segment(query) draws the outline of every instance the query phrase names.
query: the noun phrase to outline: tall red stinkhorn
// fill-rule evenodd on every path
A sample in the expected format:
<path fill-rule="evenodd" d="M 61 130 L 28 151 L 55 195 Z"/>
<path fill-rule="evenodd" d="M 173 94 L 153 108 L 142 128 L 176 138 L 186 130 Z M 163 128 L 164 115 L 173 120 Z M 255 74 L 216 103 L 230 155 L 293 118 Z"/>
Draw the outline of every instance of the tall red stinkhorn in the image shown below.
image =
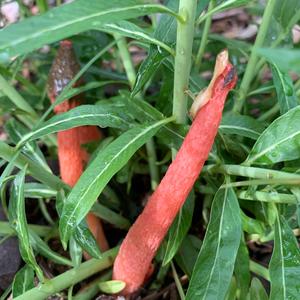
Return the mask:
<path fill-rule="evenodd" d="M 99 140 L 102 137 L 100 131 L 94 126 L 82 126 L 58 132 L 57 138 L 58 142 L 58 154 L 61 177 L 63 181 L 73 187 L 83 172 L 84 166 L 88 159 L 88 154 L 81 146 L 86 143 Z M 60 48 L 51 68 L 48 81 L 48 94 L 52 104 L 63 89 L 74 77 L 80 69 L 73 50 L 71 41 L 65 40 L 60 43 Z M 109 247 L 106 239 L 104 233 L 100 219 L 91 213 L 87 214 L 87 222 L 90 229 L 98 243 L 99 247 L 103 251 L 107 250 Z M 65 101 L 54 108 L 55 113 L 65 112 L 81 104 L 78 98 Z"/>
<path fill-rule="evenodd" d="M 144 210 L 130 229 L 120 248 L 119 252 L 114 264 L 113 273 L 113 278 L 117 280 L 121 280 L 125 282 L 126 286 L 122 293 L 127 294 L 131 293 L 138 289 L 143 283 L 147 274 L 153 258 L 175 217 L 185 201 L 195 182 L 199 175 L 212 147 L 222 115 L 224 104 L 228 93 L 235 85 L 237 78 L 233 67 L 228 60 L 228 54 L 225 49 L 217 58 L 214 76 L 211 84 L 197 99 L 192 108 L 192 113 L 195 117 L 190 129 L 184 140 L 182 145 L 176 156 L 159 185 L 149 200 Z"/>

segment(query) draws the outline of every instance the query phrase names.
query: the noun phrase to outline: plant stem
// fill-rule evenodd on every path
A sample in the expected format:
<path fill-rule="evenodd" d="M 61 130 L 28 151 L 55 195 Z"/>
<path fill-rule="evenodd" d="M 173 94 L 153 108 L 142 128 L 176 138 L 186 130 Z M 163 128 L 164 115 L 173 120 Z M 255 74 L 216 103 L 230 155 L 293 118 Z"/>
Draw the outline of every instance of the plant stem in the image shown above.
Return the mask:
<path fill-rule="evenodd" d="M 117 43 L 119 50 L 124 66 L 127 76 L 132 89 L 136 80 L 136 74 L 131 58 L 125 38 L 118 34 L 114 34 L 114 37 Z M 160 180 L 159 175 L 158 165 L 156 164 L 157 158 L 154 141 L 152 137 L 146 144 L 146 148 L 148 156 L 148 162 L 151 180 L 151 187 L 154 191 Z M 139 93 L 136 97 L 142 97 Z"/>
<path fill-rule="evenodd" d="M 237 112 L 241 112 L 242 108 L 252 80 L 254 75 L 254 71 L 258 60 L 258 57 L 255 51 L 252 51 L 245 71 L 240 87 L 238 98 L 236 100 L 233 110 Z M 254 49 L 257 48 L 262 47 L 267 33 L 268 32 L 276 1 L 277 0 L 269 0 L 265 9 L 261 24 L 254 44 Z"/>
<path fill-rule="evenodd" d="M 173 98 L 173 114 L 176 118 L 176 122 L 184 124 L 186 122 L 187 106 L 187 96 L 184 92 L 188 89 L 191 64 L 192 50 L 194 34 L 194 30 L 195 16 L 197 1 L 193 0 L 180 0 L 179 7 L 179 14 L 183 17 L 184 21 L 182 22 L 177 22 L 176 54 L 175 59 L 174 75 Z"/>
<path fill-rule="evenodd" d="M 37 0 L 36 3 L 37 1 L 37 5 L 39 9 L 40 14 L 41 13 L 45 13 L 48 9 L 48 4 L 46 0 Z"/>
<path fill-rule="evenodd" d="M 278 103 L 276 103 L 273 107 L 268 110 L 263 114 L 257 118 L 257 120 L 263 122 L 261 121 L 265 121 L 272 117 L 280 111 L 280 108 Z"/>
<path fill-rule="evenodd" d="M 241 187 L 242 186 L 261 185 L 295 185 L 295 186 L 300 184 L 300 179 L 260 179 L 258 180 L 252 180 L 236 182 L 231 183 L 222 185 L 221 188 Z"/>
<path fill-rule="evenodd" d="M 196 57 L 195 64 L 196 68 L 199 69 L 200 67 L 207 43 L 208 36 L 211 25 L 212 18 L 212 14 L 211 14 L 206 18 L 202 34 L 202 36 L 198 52 Z M 213 8 L 215 4 L 215 0 L 211 0 L 208 7 L 208 11 L 209 11 Z"/>
<path fill-rule="evenodd" d="M 91 259 L 83 263 L 76 268 L 71 269 L 57 276 L 34 288 L 29 290 L 21 295 L 15 298 L 15 300 L 24 300 L 28 299 L 33 300 L 42 300 L 75 284 L 111 266 L 118 251 L 118 246 L 104 253 L 102 259 Z"/>
<path fill-rule="evenodd" d="M 268 269 L 261 265 L 251 260 L 249 265 L 250 271 L 256 274 L 261 276 L 262 277 L 267 280 L 270 281 L 270 277 Z"/>
<path fill-rule="evenodd" d="M 181 300 L 185 300 L 185 295 L 180 281 L 174 265 L 172 261 L 171 264 L 172 272 L 176 286 Z"/>
<path fill-rule="evenodd" d="M 286 172 L 267 169 L 252 167 L 248 167 L 237 165 L 210 165 L 203 168 L 203 172 L 213 173 L 218 172 L 223 172 L 229 175 L 241 176 L 246 177 L 260 179 L 289 179 L 300 180 L 300 175 Z"/>
<path fill-rule="evenodd" d="M 87 285 L 81 290 L 73 297 L 73 300 L 87 300 L 94 299 L 99 291 L 98 283 L 105 281 L 110 280 L 112 275 L 112 271 L 110 270 L 108 271 L 107 271 L 102 275 L 98 278 L 93 281 L 89 284 Z"/>
<path fill-rule="evenodd" d="M 50 173 L 43 169 L 40 165 L 28 158 L 21 154 L 15 159 L 15 164 L 19 169 L 23 169 L 27 164 L 28 166 L 28 170 L 31 175 L 39 181 L 43 183 L 56 190 L 57 191 L 63 188 L 64 189 L 69 189 L 69 186 L 64 183 L 56 176 Z M 16 150 L 5 143 L 0 141 L 0 155 L 4 160 L 9 161 L 13 158 L 16 152 Z"/>
<path fill-rule="evenodd" d="M 278 193 L 274 193 L 270 192 L 270 193 L 265 192 L 257 191 L 253 193 L 250 193 L 246 191 L 242 191 L 237 193 L 238 198 L 245 200 L 251 200 L 265 202 L 279 203 L 292 204 L 297 204 L 297 199 L 294 195 L 288 194 Z"/>

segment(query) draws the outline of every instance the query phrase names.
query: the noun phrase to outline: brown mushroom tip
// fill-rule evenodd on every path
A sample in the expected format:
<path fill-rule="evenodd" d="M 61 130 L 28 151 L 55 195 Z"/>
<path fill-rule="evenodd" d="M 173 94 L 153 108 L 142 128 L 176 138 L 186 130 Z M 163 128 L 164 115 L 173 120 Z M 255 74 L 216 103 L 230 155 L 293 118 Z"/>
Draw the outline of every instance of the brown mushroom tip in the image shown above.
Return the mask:
<path fill-rule="evenodd" d="M 60 46 L 63 47 L 68 48 L 72 48 L 72 41 L 68 40 L 64 40 L 60 42 Z"/>

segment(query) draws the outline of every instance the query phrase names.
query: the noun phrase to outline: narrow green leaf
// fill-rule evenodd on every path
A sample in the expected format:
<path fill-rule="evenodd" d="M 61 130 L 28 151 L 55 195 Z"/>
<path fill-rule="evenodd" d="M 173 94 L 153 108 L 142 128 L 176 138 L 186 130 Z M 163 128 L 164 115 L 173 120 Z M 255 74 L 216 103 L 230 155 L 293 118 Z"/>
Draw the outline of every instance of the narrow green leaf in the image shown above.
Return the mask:
<path fill-rule="evenodd" d="M 225 114 L 222 118 L 222 121 L 219 127 L 220 132 L 223 133 L 230 134 L 234 134 L 250 138 L 255 140 L 259 139 L 258 138 L 265 128 L 260 122 L 250 117 L 245 115 L 240 115 L 231 113 L 227 113 L 229 114 Z"/>
<path fill-rule="evenodd" d="M 68 259 L 60 255 L 52 250 L 33 230 L 29 230 L 29 238 L 33 249 L 38 253 L 56 263 L 69 266 L 73 266 L 72 262 Z"/>
<path fill-rule="evenodd" d="M 43 184 L 37 183 L 25 183 L 24 188 L 25 199 L 26 198 L 39 198 L 37 199 L 44 198 L 52 198 L 56 196 L 57 192 L 56 190 L 52 189 L 47 186 Z"/>
<path fill-rule="evenodd" d="M 235 261 L 239 246 L 242 232 L 241 227 L 240 211 L 237 198 L 232 188 L 228 189 L 220 189 L 215 196 L 212 206 L 210 219 L 203 243 L 193 271 L 186 297 L 186 300 L 203 299 L 214 299 L 219 300 L 224 299 L 230 284 Z"/>
<path fill-rule="evenodd" d="M 300 252 L 298 243 L 291 229 L 286 221 L 283 217 L 278 216 L 275 226 L 275 234 L 273 254 L 269 265 L 271 288 L 270 300 L 281 299 L 298 299 L 300 294 L 300 285 L 299 281 L 300 273 Z"/>
<path fill-rule="evenodd" d="M 11 191 L 11 196 L 9 204 L 9 220 L 11 225 L 16 232 L 19 240 L 20 253 L 24 261 L 31 267 L 35 270 L 40 280 L 43 281 L 43 273 L 35 260 L 35 256 L 33 252 L 32 246 L 29 239 L 28 226 L 26 218 L 25 208 L 24 189 L 24 183 L 26 171 L 26 167 L 17 174 L 14 180 Z"/>
<path fill-rule="evenodd" d="M 25 265 L 24 267 L 19 270 L 15 276 L 12 287 L 12 291 L 13 295 L 14 298 L 24 293 L 34 287 L 34 271 L 29 266 Z"/>
<path fill-rule="evenodd" d="M 264 57 L 265 58 L 270 62 L 277 65 L 277 66 L 281 71 L 285 72 L 294 71 L 298 73 L 300 73 L 300 50 L 296 50 L 292 49 L 293 50 L 281 48 L 283 49 L 262 48 L 258 48 L 260 49 L 254 49 L 259 55 Z"/>
<path fill-rule="evenodd" d="M 109 280 L 111 281 L 100 282 L 98 285 L 100 290 L 105 293 L 110 294 L 114 294 L 118 293 L 124 289 L 126 285 L 125 282 L 117 280 Z"/>
<path fill-rule="evenodd" d="M 252 149 L 246 161 L 247 164 L 269 164 L 296 159 L 300 157 L 299 145 L 300 141 L 300 125 L 299 121 L 300 115 L 300 107 L 295 107 L 283 115 L 278 118 L 264 131 L 255 144 Z"/>
<path fill-rule="evenodd" d="M 28 170 L 31 175 L 39 181 L 45 183 L 50 187 L 56 190 L 65 189 L 69 189 L 69 186 L 64 183 L 56 176 L 44 170 L 40 165 L 21 154 L 15 159 L 14 163 L 20 170 L 28 166 Z M 16 150 L 0 140 L 0 156 L 7 161 L 11 162 L 16 154 Z"/>
<path fill-rule="evenodd" d="M 277 22 L 281 27 L 281 31 L 288 32 L 291 28 L 298 20 L 300 17 L 299 13 L 300 11 L 300 2 L 297 0 L 282 0 L 280 1 L 276 1 L 275 7 L 273 12 L 273 16 Z"/>
<path fill-rule="evenodd" d="M 169 263 L 173 258 L 177 252 L 191 225 L 193 216 L 195 197 L 192 191 L 183 206 L 169 230 L 168 239 L 165 255 L 163 261 L 163 266 Z"/>
<path fill-rule="evenodd" d="M 84 172 L 77 183 L 72 190 L 65 202 L 60 221 L 60 233 L 62 242 L 66 244 L 72 232 L 89 211 L 103 189 L 109 181 L 128 161 L 139 148 L 145 143 L 165 124 L 173 120 L 173 118 L 169 118 L 149 125 L 136 126 L 123 134 L 98 153 L 98 154 Z"/>
<path fill-rule="evenodd" d="M 164 59 L 169 56 L 169 52 L 160 50 L 156 45 L 151 45 L 149 51 L 147 58 L 143 61 L 137 73 L 136 81 L 132 91 L 133 96 L 137 94 L 145 85 L 155 73 L 159 68 Z M 160 19 L 159 23 L 155 31 L 153 36 L 157 39 L 168 45 L 174 44 L 176 40 L 176 32 L 177 24 L 176 19 L 168 15 L 163 15 Z M 167 8 L 177 11 L 179 2 L 178 0 L 169 0 L 166 4 Z"/>
<path fill-rule="evenodd" d="M 184 239 L 182 243 L 180 248 L 175 257 L 176 262 L 187 276 L 191 279 L 193 269 L 198 255 L 201 248 L 202 242 L 200 239 L 193 235 L 187 235 Z"/>
<path fill-rule="evenodd" d="M 251 282 L 251 284 L 248 298 L 246 299 L 253 300 L 268 300 L 268 296 L 266 291 L 260 280 L 258 278 L 254 277 Z"/>
<path fill-rule="evenodd" d="M 249 289 L 250 279 L 251 278 L 249 265 L 250 261 L 249 254 L 244 238 L 243 234 L 242 236 L 235 263 L 234 272 L 236 278 L 237 284 L 238 289 L 239 287 L 240 293 L 240 299 L 245 299 L 247 295 Z"/>
<path fill-rule="evenodd" d="M 101 204 L 96 202 L 91 209 L 91 210 L 95 215 L 120 229 L 129 229 L 130 225 L 131 225 L 128 219 L 125 218 L 119 214 L 113 211 L 105 206 Z"/>
<path fill-rule="evenodd" d="M 103 24 L 101 27 L 95 28 L 106 32 L 113 33 L 117 33 L 123 36 L 129 37 L 138 40 L 148 43 L 153 44 L 165 50 L 170 54 L 174 55 L 174 50 L 172 50 L 169 46 L 158 39 L 149 34 L 149 33 L 133 23 L 132 23 L 128 21 L 121 21 L 119 22 Z"/>
<path fill-rule="evenodd" d="M 51 173 L 52 173 L 51 169 L 49 167 L 43 154 L 39 148 L 34 142 L 29 142 L 31 143 L 27 143 L 22 147 L 21 151 L 28 157 L 36 162 L 43 168 L 47 171 Z M 9 119 L 5 124 L 5 129 L 6 131 L 9 135 L 11 140 L 16 144 L 28 133 L 28 130 L 19 122 L 14 119 Z"/>
<path fill-rule="evenodd" d="M 294 90 L 293 83 L 288 73 L 284 73 L 280 71 L 276 64 L 271 64 L 271 68 L 273 79 L 274 84 L 276 89 L 277 96 L 281 114 L 283 114 L 290 110 L 298 105 L 298 100 Z"/>
<path fill-rule="evenodd" d="M 23 143 L 29 140 L 37 139 L 45 135 L 56 132 L 76 127 L 87 125 L 96 125 L 102 127 L 109 127 L 120 128 L 125 129 L 129 127 L 129 118 L 125 115 L 121 109 L 117 110 L 115 106 L 113 111 L 111 106 L 107 102 L 105 106 L 104 102 L 102 105 L 82 105 L 72 109 L 67 112 L 59 114 L 53 117 L 47 121 L 43 123 L 30 133 L 24 136 L 20 143 Z"/>
<path fill-rule="evenodd" d="M 82 250 L 82 249 L 75 239 L 72 236 L 69 241 L 69 250 L 70 256 L 72 260 L 74 268 L 75 267 L 77 267 L 81 264 L 83 251 Z"/>
<path fill-rule="evenodd" d="M 126 104 L 126 105 L 137 120 L 141 122 L 145 122 L 146 121 L 151 122 L 161 120 L 165 118 L 163 114 L 147 102 L 140 99 L 132 98 L 127 92 L 121 91 L 122 99 Z M 157 135 L 161 142 L 167 145 L 171 148 L 179 149 L 188 130 L 188 127 L 176 124 L 165 124 L 159 131 Z"/>
<path fill-rule="evenodd" d="M 76 241 L 81 247 L 84 251 L 85 251 L 92 257 L 97 259 L 101 259 L 102 258 L 102 254 L 99 248 L 98 244 L 93 235 L 89 229 L 84 219 L 76 228 L 74 231 L 73 236 Z"/>
<path fill-rule="evenodd" d="M 100 26 L 104 24 L 132 18 L 153 13 L 168 13 L 174 15 L 176 14 L 162 5 L 154 4 L 146 4 L 142 1 L 136 0 L 126 0 L 120 1 L 116 0 L 106 1 L 89 1 L 88 6 L 86 0 L 78 0 L 71 3 L 52 9 L 45 14 L 29 18 L 5 28 L 0 32 L 0 50 L 2 58 L 7 58 L 26 53 L 39 48 L 43 45 L 57 41 L 78 33 Z"/>
<path fill-rule="evenodd" d="M 81 247 L 84 250 L 92 257 L 97 259 L 101 259 L 102 255 L 97 242 L 95 238 L 89 229 L 85 220 L 82 220 L 80 224 L 76 227 L 73 233 L 73 236 L 76 241 Z M 56 203 L 56 209 L 60 217 L 63 208 L 63 204 L 65 201 L 65 196 L 63 192 L 62 191 L 58 193 L 57 192 Z"/>

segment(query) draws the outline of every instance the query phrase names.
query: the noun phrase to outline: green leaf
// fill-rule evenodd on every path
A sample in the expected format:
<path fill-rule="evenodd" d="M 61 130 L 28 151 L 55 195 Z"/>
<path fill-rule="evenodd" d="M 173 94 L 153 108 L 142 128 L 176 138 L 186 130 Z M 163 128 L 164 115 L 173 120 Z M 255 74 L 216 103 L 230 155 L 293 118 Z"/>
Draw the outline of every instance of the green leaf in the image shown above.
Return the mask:
<path fill-rule="evenodd" d="M 187 276 L 191 279 L 193 269 L 199 252 L 202 244 L 202 242 L 200 239 L 193 235 L 187 235 L 184 239 L 179 250 L 175 256 L 176 262 Z"/>
<path fill-rule="evenodd" d="M 281 72 L 276 65 L 277 64 L 271 64 L 271 68 L 273 79 L 274 84 L 276 89 L 277 96 L 281 114 L 283 114 L 290 110 L 298 105 L 298 100 L 294 90 L 293 83 L 289 75 L 289 74 Z"/>
<path fill-rule="evenodd" d="M 57 191 L 46 186 L 46 185 L 38 183 L 25 183 L 24 188 L 25 199 L 26 198 L 39 198 L 37 199 L 44 198 L 51 198 L 56 197 Z"/>
<path fill-rule="evenodd" d="M 186 300 L 203 299 L 214 299 L 219 300 L 224 299 L 230 284 L 235 261 L 239 246 L 242 232 L 241 227 L 240 211 L 237 198 L 232 188 L 228 189 L 219 189 L 213 201 L 210 219 L 203 243 L 193 271 L 186 297 Z"/>
<path fill-rule="evenodd" d="M 191 225 L 193 216 L 195 197 L 193 192 L 189 194 L 187 199 L 172 225 L 169 231 L 168 240 L 165 255 L 163 261 L 163 266 L 169 263 L 173 258 L 177 252 Z"/>
<path fill-rule="evenodd" d="M 126 0 L 120 1 L 116 0 L 104 1 L 89 1 L 88 6 L 85 0 L 77 0 L 71 3 L 54 8 L 42 15 L 29 18 L 5 28 L 0 33 L 0 56 L 5 59 L 35 50 L 46 44 L 51 43 L 104 24 L 137 17 L 153 13 L 168 13 L 174 15 L 174 12 L 161 5 L 155 4 L 146 4 L 142 1 L 136 0 Z"/>
<path fill-rule="evenodd" d="M 126 104 L 126 105 L 137 120 L 141 122 L 145 122 L 146 121 L 151 122 L 161 120 L 165 118 L 163 114 L 147 102 L 140 99 L 132 98 L 127 92 L 121 91 L 122 99 Z M 161 142 L 167 145 L 171 148 L 179 149 L 188 130 L 188 126 L 184 126 L 175 124 L 165 124 L 160 130 L 157 135 Z"/>
<path fill-rule="evenodd" d="M 292 109 L 280 117 L 275 120 L 262 134 L 257 141 L 253 147 L 246 161 L 247 164 L 269 164 L 296 159 L 300 157 L 299 143 L 300 141 L 300 125 L 299 121 L 300 115 L 300 108 L 299 106 Z"/>
<path fill-rule="evenodd" d="M 250 273 L 249 262 L 250 264 L 249 254 L 244 238 L 243 234 L 242 236 L 236 259 L 234 270 L 235 278 L 236 276 L 237 286 L 240 291 L 240 299 L 245 299 L 249 289 L 250 279 L 251 278 Z"/>
<path fill-rule="evenodd" d="M 15 276 L 12 287 L 12 291 L 13 295 L 14 298 L 24 293 L 34 287 L 34 271 L 29 266 L 25 265 L 24 267 L 19 270 Z"/>
<path fill-rule="evenodd" d="M 38 253 L 56 263 L 69 266 L 73 266 L 72 262 L 68 259 L 60 255 L 52 250 L 33 230 L 29 230 L 29 238 L 33 249 Z"/>
<path fill-rule="evenodd" d="M 227 113 L 229 114 L 225 114 L 222 118 L 222 121 L 219 127 L 220 132 L 223 133 L 230 134 L 234 134 L 250 138 L 256 140 L 257 140 L 260 135 L 263 131 L 265 127 L 258 121 L 250 117 L 245 115 L 240 115 L 231 113 Z"/>
<path fill-rule="evenodd" d="M 12 162 L 13 159 L 15 159 L 14 164 L 20 169 L 24 169 L 28 165 L 28 172 L 35 178 L 39 181 L 45 183 L 50 187 L 56 190 L 65 189 L 69 189 L 69 186 L 64 183 L 56 176 L 48 172 L 39 166 L 40 165 L 21 154 L 19 154 L 17 158 L 14 158 L 18 151 L 1 141 L 0 142 L 0 156 L 7 161 Z"/>
<path fill-rule="evenodd" d="M 26 218 L 25 208 L 24 189 L 24 183 L 26 171 L 26 167 L 16 175 L 13 183 L 11 191 L 11 196 L 9 204 L 9 221 L 12 227 L 15 231 L 18 237 L 20 253 L 24 261 L 31 267 L 36 271 L 37 275 L 42 282 L 43 280 L 43 273 L 35 260 L 35 256 L 33 252 L 32 246 L 29 239 L 28 226 Z"/>
<path fill-rule="evenodd" d="M 275 230 L 274 247 L 273 252 L 269 266 L 270 274 L 271 289 L 270 300 L 281 299 L 298 299 L 300 292 L 300 285 L 299 281 L 300 275 L 300 252 L 297 240 L 288 224 L 284 218 L 278 216 L 275 226 Z"/>
<path fill-rule="evenodd" d="M 148 43 L 153 44 L 161 48 L 174 55 L 174 51 L 167 45 L 158 39 L 154 37 L 153 37 L 147 32 L 138 26 L 133 23 L 126 21 L 121 21 L 119 22 L 103 24 L 101 27 L 95 28 L 106 32 L 113 33 L 117 33 L 123 36 L 129 37 L 138 40 Z"/>
<path fill-rule="evenodd" d="M 93 206 L 91 210 L 95 215 L 102 219 L 118 228 L 123 229 L 129 229 L 130 225 L 131 225 L 128 219 L 125 218 L 119 214 L 113 211 L 105 206 L 101 204 L 96 202 Z"/>
<path fill-rule="evenodd" d="M 253 300 L 268 300 L 268 296 L 264 287 L 261 282 L 258 278 L 254 277 L 251 282 L 251 284 L 248 298 L 246 299 Z"/>
<path fill-rule="evenodd" d="M 105 293 L 110 294 L 114 294 L 118 293 L 124 289 L 126 285 L 125 282 L 117 280 L 109 280 L 111 281 L 100 282 L 98 285 L 100 290 Z"/>
<path fill-rule="evenodd" d="M 300 17 L 299 13 L 300 11 L 300 2 L 297 0 L 283 0 L 279 1 L 276 1 L 274 10 L 273 11 L 273 16 L 278 23 L 281 27 L 281 30 L 285 30 L 285 32 L 288 32 L 291 28 L 297 21 Z"/>
<path fill-rule="evenodd" d="M 294 72 L 300 73 L 300 50 L 279 49 L 265 48 L 257 48 L 259 49 L 255 49 L 252 51 L 256 51 L 258 55 L 262 56 L 266 59 L 271 63 L 274 64 L 283 72 L 296 71 Z"/>
<path fill-rule="evenodd" d="M 136 81 L 132 91 L 133 96 L 137 94 L 145 85 L 155 73 L 159 68 L 164 59 L 169 56 L 169 53 L 158 48 L 157 46 L 151 45 L 149 51 L 147 58 L 143 61 L 137 73 Z M 161 41 L 167 45 L 171 45 L 175 43 L 176 39 L 176 32 L 177 24 L 176 19 L 168 15 L 163 15 L 160 19 L 159 23 L 154 33 L 154 38 Z M 177 11 L 179 2 L 178 0 L 169 0 L 166 5 L 170 9 Z"/>
<path fill-rule="evenodd" d="M 93 235 L 89 229 L 85 220 L 82 220 L 80 224 L 76 227 L 73 233 L 73 236 L 76 241 L 81 247 L 84 250 L 92 257 L 97 259 L 101 259 L 102 258 L 102 254 L 100 250 L 97 242 Z M 59 192 L 58 194 L 57 192 L 56 203 L 56 209 L 60 217 L 63 207 L 63 205 L 65 197 L 63 192 Z"/>
<path fill-rule="evenodd" d="M 87 125 L 97 125 L 101 127 L 112 127 L 116 128 L 125 129 L 129 127 L 129 118 L 123 113 L 122 108 L 113 107 L 108 103 L 104 104 L 100 105 L 84 105 L 76 107 L 65 113 L 58 114 L 47 121 L 43 123 L 30 133 L 24 136 L 21 143 L 27 142 L 25 141 L 36 139 L 48 134 L 76 127 Z"/>
<path fill-rule="evenodd" d="M 82 259 L 82 249 L 75 239 L 71 236 L 70 240 L 69 241 L 69 250 L 70 256 L 72 260 L 74 267 L 78 267 L 81 263 Z"/>
<path fill-rule="evenodd" d="M 109 181 L 128 161 L 139 148 L 145 143 L 165 124 L 174 119 L 170 118 L 148 125 L 136 126 L 123 134 L 111 143 L 101 151 L 97 155 L 82 175 L 79 180 L 70 193 L 64 205 L 59 225 L 61 239 L 65 246 L 75 226 L 76 227 L 89 211 L 103 189 Z"/>
<path fill-rule="evenodd" d="M 43 154 L 39 148 L 35 143 L 31 142 L 32 143 L 26 143 L 22 148 L 22 152 L 28 157 L 36 162 L 47 171 L 51 173 L 52 173 L 51 169 L 49 167 L 46 162 L 46 160 Z M 5 129 L 8 133 L 12 141 L 16 144 L 28 133 L 28 130 L 19 122 L 14 119 L 9 119 L 5 124 Z"/>

